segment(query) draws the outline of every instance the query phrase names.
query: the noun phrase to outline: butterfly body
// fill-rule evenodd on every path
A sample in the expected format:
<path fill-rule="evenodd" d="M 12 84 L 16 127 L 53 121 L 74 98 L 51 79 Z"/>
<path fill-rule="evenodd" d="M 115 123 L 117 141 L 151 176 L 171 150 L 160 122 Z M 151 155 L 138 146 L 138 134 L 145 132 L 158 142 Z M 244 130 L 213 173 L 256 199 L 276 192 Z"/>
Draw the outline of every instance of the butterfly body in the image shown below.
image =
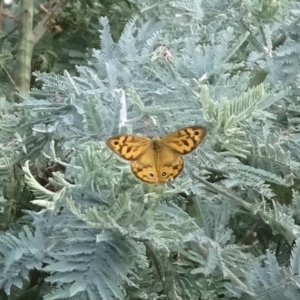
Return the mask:
<path fill-rule="evenodd" d="M 200 144 L 206 133 L 206 128 L 199 126 L 191 126 L 179 130 L 169 134 L 161 138 L 157 137 L 150 138 L 130 135 L 119 135 L 109 138 L 106 145 L 115 153 L 124 159 L 131 161 L 131 169 L 133 174 L 142 181 L 152 184 L 163 183 L 168 180 L 177 177 L 183 169 L 184 163 L 182 156 L 191 152 Z"/>

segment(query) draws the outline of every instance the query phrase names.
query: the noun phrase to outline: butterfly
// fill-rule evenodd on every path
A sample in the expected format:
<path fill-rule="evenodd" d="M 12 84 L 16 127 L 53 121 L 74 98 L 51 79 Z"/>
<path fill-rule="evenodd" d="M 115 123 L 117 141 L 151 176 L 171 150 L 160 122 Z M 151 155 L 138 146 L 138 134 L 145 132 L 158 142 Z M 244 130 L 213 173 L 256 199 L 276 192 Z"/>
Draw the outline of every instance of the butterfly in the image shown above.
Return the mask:
<path fill-rule="evenodd" d="M 184 162 L 182 156 L 192 152 L 198 146 L 205 136 L 207 131 L 204 127 L 198 126 L 190 126 L 171 133 L 161 138 L 157 137 L 158 136 L 151 138 L 132 135 L 128 135 L 122 134 L 114 136 L 108 139 L 106 143 L 109 149 L 125 160 L 131 161 L 131 169 L 133 174 L 140 180 L 150 184 L 164 183 L 168 180 L 176 178 L 180 174 L 184 167 Z"/>

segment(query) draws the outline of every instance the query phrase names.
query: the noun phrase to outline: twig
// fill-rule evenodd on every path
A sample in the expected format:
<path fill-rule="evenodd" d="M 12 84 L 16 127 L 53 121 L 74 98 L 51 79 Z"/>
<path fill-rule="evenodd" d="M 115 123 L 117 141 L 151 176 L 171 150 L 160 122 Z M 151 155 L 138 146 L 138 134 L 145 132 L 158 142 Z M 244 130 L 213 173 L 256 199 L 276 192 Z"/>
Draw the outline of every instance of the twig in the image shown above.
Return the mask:
<path fill-rule="evenodd" d="M 242 199 L 228 192 L 217 187 L 213 184 L 200 177 L 193 172 L 191 172 L 192 176 L 193 177 L 205 185 L 211 190 L 223 195 L 224 196 L 229 199 L 232 200 L 236 201 L 238 204 L 244 208 L 249 211 L 252 211 L 252 205 L 249 203 L 248 203 Z"/>
<path fill-rule="evenodd" d="M 224 275 L 228 277 L 231 281 L 233 283 L 239 287 L 243 290 L 247 290 L 247 286 L 230 270 L 226 266 L 222 264 L 223 272 L 224 270 Z M 196 243 L 198 250 L 199 248 L 200 253 L 206 257 L 207 257 L 209 249 L 205 248 L 203 245 L 198 242 Z"/>
<path fill-rule="evenodd" d="M 18 91 L 18 88 L 15 82 L 7 70 L 3 65 L 2 68 L 2 69 L 9 79 L 11 83 L 15 88 L 16 91 Z"/>
<path fill-rule="evenodd" d="M 51 14 L 46 14 L 43 19 L 39 22 L 38 23 L 33 30 L 34 42 L 36 44 L 45 33 L 47 31 L 48 27 L 47 25 L 50 19 L 54 19 L 55 17 L 61 13 L 64 7 L 67 3 L 67 0 L 60 0 L 62 1 L 58 1 L 51 11 Z"/>

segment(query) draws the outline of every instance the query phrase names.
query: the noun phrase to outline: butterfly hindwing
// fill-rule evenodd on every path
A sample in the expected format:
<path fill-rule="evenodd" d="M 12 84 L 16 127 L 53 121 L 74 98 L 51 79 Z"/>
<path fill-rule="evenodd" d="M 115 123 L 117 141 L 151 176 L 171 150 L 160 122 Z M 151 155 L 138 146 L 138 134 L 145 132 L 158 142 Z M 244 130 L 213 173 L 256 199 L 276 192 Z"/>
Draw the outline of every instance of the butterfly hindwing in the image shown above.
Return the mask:
<path fill-rule="evenodd" d="M 144 182 L 146 182 L 152 184 L 158 183 L 159 179 L 158 177 L 157 164 L 156 165 L 157 159 L 157 154 L 154 149 L 152 143 L 147 150 L 135 160 L 134 159 L 131 163 L 131 169 L 133 174 L 138 178 Z"/>
<path fill-rule="evenodd" d="M 135 160 L 131 162 L 131 169 L 133 174 L 138 178 L 144 182 L 148 183 L 153 184 L 163 183 L 169 180 L 177 177 L 183 169 L 184 163 L 182 157 L 171 149 L 167 147 L 162 147 L 159 152 L 155 151 L 154 143 L 152 143 L 150 147 L 140 156 Z"/>
<path fill-rule="evenodd" d="M 180 174 L 184 167 L 184 163 L 183 159 L 181 155 L 173 151 L 171 148 L 167 147 L 162 147 L 159 160 L 160 163 L 158 167 L 158 181 L 159 183 L 163 183 L 171 179 L 174 179 Z"/>

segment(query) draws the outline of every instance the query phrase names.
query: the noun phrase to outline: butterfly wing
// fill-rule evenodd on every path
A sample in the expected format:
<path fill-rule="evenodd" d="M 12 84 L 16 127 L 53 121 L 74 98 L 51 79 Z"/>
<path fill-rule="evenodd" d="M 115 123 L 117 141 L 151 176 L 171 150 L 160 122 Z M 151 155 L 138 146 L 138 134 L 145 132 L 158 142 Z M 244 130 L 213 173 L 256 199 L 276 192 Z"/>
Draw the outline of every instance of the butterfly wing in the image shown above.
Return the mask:
<path fill-rule="evenodd" d="M 161 143 L 158 168 L 158 182 L 162 183 L 170 179 L 174 179 L 180 174 L 184 167 L 184 161 L 182 156 L 191 152 L 198 146 L 203 139 L 207 132 L 205 128 L 200 126 L 193 126 L 189 127 L 183 128 L 175 132 L 171 133 L 167 135 L 161 139 Z"/>
<path fill-rule="evenodd" d="M 158 183 L 163 183 L 171 179 L 175 178 L 180 174 L 184 167 L 184 162 L 182 156 L 175 151 L 174 151 L 170 148 L 163 145 L 162 145 L 159 157 L 158 174 Z"/>
<path fill-rule="evenodd" d="M 109 148 L 116 154 L 125 159 L 131 161 L 131 169 L 133 174 L 142 181 L 152 184 L 163 183 L 170 179 L 176 178 L 184 168 L 184 162 L 182 156 L 191 152 L 200 144 L 206 134 L 206 128 L 199 126 L 190 126 L 167 135 L 161 139 L 157 138 L 150 139 L 143 137 L 128 135 L 120 135 L 110 138 L 106 143 Z"/>
<path fill-rule="evenodd" d="M 151 144 L 151 139 L 144 137 L 135 136 L 131 135 L 117 135 L 108 139 L 106 143 L 109 149 L 111 150 L 122 158 L 126 160 L 132 161 L 135 160 L 144 153 Z"/>
<path fill-rule="evenodd" d="M 191 126 L 189 127 L 183 128 L 167 135 L 161 139 L 162 145 L 164 145 L 170 148 L 178 154 L 184 155 L 189 153 L 196 149 L 196 148 L 201 142 L 205 136 L 207 131 L 205 127 L 199 126 Z"/>
<path fill-rule="evenodd" d="M 146 149 L 146 151 L 136 159 L 131 162 L 131 169 L 133 174 L 142 181 L 151 184 L 155 184 L 159 183 L 159 181 L 157 169 L 157 152 L 154 150 L 153 143 Z"/>
<path fill-rule="evenodd" d="M 141 180 L 150 184 L 154 184 L 163 183 L 178 176 L 184 167 L 184 163 L 182 157 L 171 149 L 167 147 L 161 145 L 158 152 L 154 142 L 144 153 L 135 160 L 131 162 L 131 166 L 132 172 L 135 176 Z"/>

